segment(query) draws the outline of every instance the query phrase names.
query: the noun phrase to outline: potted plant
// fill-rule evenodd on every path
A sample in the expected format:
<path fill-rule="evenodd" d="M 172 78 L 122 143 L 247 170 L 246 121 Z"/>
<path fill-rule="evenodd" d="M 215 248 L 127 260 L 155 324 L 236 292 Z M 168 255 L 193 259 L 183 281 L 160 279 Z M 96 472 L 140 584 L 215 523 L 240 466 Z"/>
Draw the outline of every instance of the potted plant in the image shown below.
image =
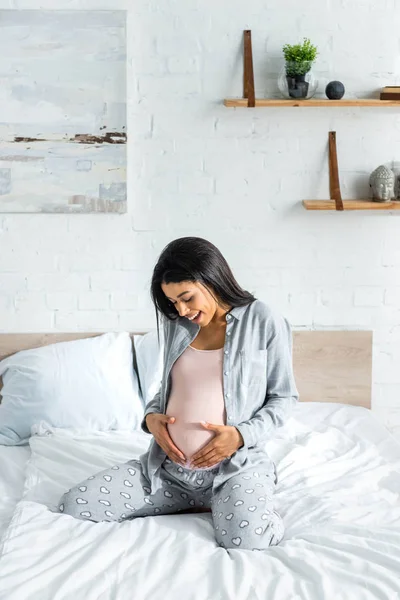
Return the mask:
<path fill-rule="evenodd" d="M 318 54 L 317 47 L 313 45 L 308 38 L 304 38 L 303 43 L 292 45 L 286 43 L 283 47 L 283 51 L 285 60 L 284 77 L 285 81 L 279 86 L 285 95 L 291 98 L 302 99 L 311 97 L 315 93 L 318 84 L 311 72 L 312 65 Z"/>

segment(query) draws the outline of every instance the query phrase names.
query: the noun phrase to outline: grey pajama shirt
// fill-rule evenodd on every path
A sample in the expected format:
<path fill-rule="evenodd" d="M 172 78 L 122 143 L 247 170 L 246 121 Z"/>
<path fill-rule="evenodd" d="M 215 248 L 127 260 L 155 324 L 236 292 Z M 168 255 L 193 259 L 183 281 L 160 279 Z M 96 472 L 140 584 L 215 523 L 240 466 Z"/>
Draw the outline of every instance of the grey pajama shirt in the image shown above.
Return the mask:
<path fill-rule="evenodd" d="M 88 478 L 64 494 L 59 503 L 59 511 L 79 519 L 120 522 L 134 518 L 178 513 L 187 509 L 210 508 L 216 541 L 221 547 L 252 550 L 263 550 L 280 542 L 284 534 L 284 524 L 274 507 L 273 496 L 277 479 L 275 466 L 265 450 L 265 444 L 273 435 L 274 430 L 285 422 L 298 398 L 292 370 L 292 343 L 290 327 L 285 319 L 275 314 L 263 303 L 257 300 L 247 306 L 233 308 L 227 315 L 227 329 L 224 350 L 223 378 L 227 425 L 234 425 L 242 435 L 244 446 L 217 466 L 210 469 L 190 470 L 171 462 L 153 438 L 148 452 L 137 459 L 114 466 Z M 160 391 L 146 407 L 142 428 L 149 434 L 144 419 L 150 413 L 165 413 L 171 385 L 170 374 L 173 364 L 197 336 L 200 327 L 181 317 L 174 321 L 166 321 L 164 328 L 164 372 Z"/>

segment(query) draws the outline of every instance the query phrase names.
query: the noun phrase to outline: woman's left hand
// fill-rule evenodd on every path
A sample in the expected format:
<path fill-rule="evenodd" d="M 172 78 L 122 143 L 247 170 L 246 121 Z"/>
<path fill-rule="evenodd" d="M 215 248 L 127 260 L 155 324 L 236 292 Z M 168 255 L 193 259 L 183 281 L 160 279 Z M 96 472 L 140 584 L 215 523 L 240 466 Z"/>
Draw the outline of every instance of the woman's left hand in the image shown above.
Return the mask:
<path fill-rule="evenodd" d="M 210 467 L 230 457 L 244 444 L 243 439 L 238 429 L 232 426 L 215 425 L 208 423 L 201 422 L 201 425 L 207 430 L 215 432 L 214 438 L 203 448 L 191 457 L 190 462 L 191 468 L 199 468 Z"/>

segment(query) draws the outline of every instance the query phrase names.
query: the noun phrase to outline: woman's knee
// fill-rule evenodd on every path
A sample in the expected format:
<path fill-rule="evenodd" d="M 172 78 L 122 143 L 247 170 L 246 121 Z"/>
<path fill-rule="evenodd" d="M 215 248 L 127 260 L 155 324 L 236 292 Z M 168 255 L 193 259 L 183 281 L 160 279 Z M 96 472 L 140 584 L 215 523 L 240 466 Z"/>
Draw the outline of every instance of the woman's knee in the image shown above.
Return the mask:
<path fill-rule="evenodd" d="M 60 513 L 68 515 L 81 520 L 86 520 L 99 521 L 95 516 L 91 506 L 91 498 L 89 482 L 84 482 L 85 485 L 81 484 L 67 491 L 60 499 L 58 505 L 58 510 Z"/>
<path fill-rule="evenodd" d="M 59 501 L 58 506 L 58 512 L 72 516 L 76 518 L 83 519 L 88 518 L 83 515 L 79 514 L 84 511 L 83 505 L 78 505 L 77 500 L 76 491 L 75 489 L 71 489 L 63 495 Z"/>
<path fill-rule="evenodd" d="M 227 549 L 258 550 L 265 550 L 272 546 L 278 545 L 282 540 L 284 536 L 284 525 L 281 517 L 275 510 L 269 514 L 263 514 L 263 520 L 262 524 L 252 525 L 247 521 L 243 520 L 236 526 L 232 524 L 233 526 L 221 529 L 217 526 L 215 531 L 216 539 L 220 547 Z"/>

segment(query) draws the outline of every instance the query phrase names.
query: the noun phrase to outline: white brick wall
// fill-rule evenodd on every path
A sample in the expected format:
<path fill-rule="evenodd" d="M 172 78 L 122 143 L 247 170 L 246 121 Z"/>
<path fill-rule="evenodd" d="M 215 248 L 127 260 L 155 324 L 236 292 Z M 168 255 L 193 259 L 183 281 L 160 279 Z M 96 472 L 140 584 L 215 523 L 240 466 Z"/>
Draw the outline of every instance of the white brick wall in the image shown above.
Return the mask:
<path fill-rule="evenodd" d="M 0 0 L 1 8 L 93 9 L 129 8 L 129 215 L 10 215 L 0 216 L 0 331 L 98 330 L 117 329 L 142 330 L 156 326 L 149 295 L 149 283 L 153 264 L 166 242 L 183 235 L 202 235 L 220 246 L 242 285 L 282 310 L 297 328 L 373 329 L 375 333 L 374 362 L 374 408 L 390 426 L 400 432 L 400 219 L 393 215 L 373 213 L 309 213 L 299 205 L 303 198 L 328 197 L 327 131 L 337 130 L 343 193 L 348 196 L 368 193 L 367 176 L 380 163 L 400 159 L 400 111 L 393 109 L 228 110 L 221 105 L 224 97 L 242 95 L 242 29 L 252 28 L 257 93 L 264 96 L 275 92 L 283 44 L 309 36 L 321 51 L 316 67 L 322 92 L 327 81 L 338 78 L 345 83 L 348 96 L 365 95 L 387 84 L 400 84 L 400 55 L 398 51 L 399 3 L 394 0 L 304 0 L 250 0 L 246 3 L 202 0 Z"/>

